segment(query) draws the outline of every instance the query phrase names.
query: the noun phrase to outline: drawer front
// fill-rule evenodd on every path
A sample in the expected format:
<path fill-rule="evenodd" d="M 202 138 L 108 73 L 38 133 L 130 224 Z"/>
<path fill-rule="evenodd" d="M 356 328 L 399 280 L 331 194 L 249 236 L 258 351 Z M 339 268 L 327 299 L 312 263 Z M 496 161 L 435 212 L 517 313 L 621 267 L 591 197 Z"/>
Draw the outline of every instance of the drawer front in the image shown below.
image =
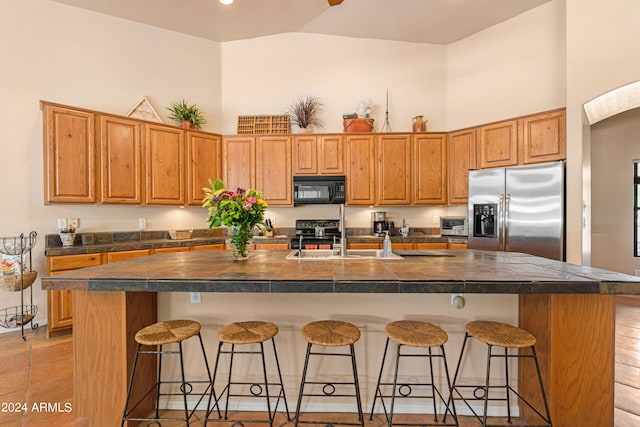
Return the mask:
<path fill-rule="evenodd" d="M 49 262 L 50 272 L 70 270 L 103 264 L 102 263 L 102 258 L 101 254 L 80 254 L 76 255 L 53 256 L 49 258 Z"/>
<path fill-rule="evenodd" d="M 133 258 L 148 256 L 150 255 L 150 250 L 147 249 L 145 250 L 123 251 L 119 252 L 113 252 L 107 253 L 107 263 L 111 263 L 125 260 Z"/>

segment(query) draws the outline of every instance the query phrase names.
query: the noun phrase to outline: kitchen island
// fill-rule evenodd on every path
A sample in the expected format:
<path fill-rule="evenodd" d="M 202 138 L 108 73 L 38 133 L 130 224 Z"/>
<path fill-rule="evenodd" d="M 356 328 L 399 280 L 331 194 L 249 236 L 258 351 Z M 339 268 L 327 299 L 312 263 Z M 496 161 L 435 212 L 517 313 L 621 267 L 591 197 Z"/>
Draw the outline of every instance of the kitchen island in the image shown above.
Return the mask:
<path fill-rule="evenodd" d="M 640 278 L 593 268 L 578 266 L 523 254 L 465 250 L 438 251 L 446 256 L 412 256 L 401 259 L 286 260 L 287 251 L 266 251 L 253 253 L 248 263 L 234 262 L 229 252 L 207 251 L 164 254 L 82 269 L 42 279 L 43 289 L 74 289 L 74 411 L 78 419 L 92 426 L 116 426 L 122 409 L 135 348 L 133 337 L 136 331 L 157 320 L 157 294 L 168 292 L 206 292 L 214 295 L 241 294 L 298 294 L 297 299 L 315 298 L 320 294 L 378 294 L 390 305 L 395 301 L 389 294 L 404 295 L 451 293 L 481 294 L 518 294 L 520 325 L 538 337 L 537 347 L 555 426 L 613 426 L 614 323 L 616 294 L 640 294 Z M 527 397 L 536 387 L 528 367 L 524 366 L 519 370 L 519 390 Z M 153 361 L 147 364 L 149 382 L 153 382 Z"/>

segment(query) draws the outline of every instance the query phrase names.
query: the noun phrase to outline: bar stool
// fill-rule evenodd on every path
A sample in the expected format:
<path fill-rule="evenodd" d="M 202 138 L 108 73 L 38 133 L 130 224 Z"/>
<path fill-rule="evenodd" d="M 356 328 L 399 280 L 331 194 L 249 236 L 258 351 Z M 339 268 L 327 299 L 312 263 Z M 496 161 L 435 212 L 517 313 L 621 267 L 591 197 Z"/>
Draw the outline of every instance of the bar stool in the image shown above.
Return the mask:
<path fill-rule="evenodd" d="M 404 320 L 388 323 L 385 328 L 387 337 L 369 421 L 372 421 L 376 402 L 379 397 L 389 427 L 393 426 L 394 411 L 396 398 L 423 398 L 432 399 L 434 414 L 434 424 L 419 423 L 415 425 L 428 426 L 458 426 L 457 417 L 455 411 L 454 402 L 445 399 L 435 383 L 433 369 L 433 358 L 442 358 L 447 384 L 447 396 L 451 394 L 451 383 L 445 353 L 444 345 L 448 340 L 448 334 L 439 327 L 430 323 L 420 321 Z M 398 384 L 398 375 L 400 358 L 423 357 L 428 358 L 428 362 L 430 377 L 430 382 L 424 383 Z M 393 382 L 382 382 L 383 371 L 390 339 L 397 344 Z M 424 395 L 412 395 L 412 386 L 432 388 L 430 394 Z M 402 353 L 402 346 L 427 349 L 427 353 L 418 354 L 414 352 Z M 437 397 L 445 407 L 442 423 L 438 422 Z M 391 395 L 384 395 L 381 386 L 393 386 Z M 447 412 L 452 413 L 453 424 L 444 424 Z M 388 414 L 383 398 L 392 398 Z M 433 353 L 432 348 L 439 348 L 439 353 Z M 399 424 L 403 425 L 413 425 L 411 424 Z"/>
<path fill-rule="evenodd" d="M 552 427 L 551 418 L 535 348 L 536 339 L 532 334 L 525 330 L 506 323 L 489 321 L 472 321 L 465 325 L 466 332 L 460 356 L 454 377 L 454 382 L 452 394 L 452 398 L 463 400 L 476 418 L 480 421 L 482 426 L 487 426 L 487 417 L 488 401 L 506 401 L 508 422 L 511 423 L 510 392 L 514 394 L 544 421 L 545 426 Z M 520 394 L 512 388 L 509 382 L 509 371 L 508 366 L 510 358 L 530 358 L 534 360 L 546 417 Z M 486 378 L 484 385 L 464 385 L 458 384 L 458 375 L 468 337 L 474 338 L 488 346 Z M 505 385 L 489 385 L 491 363 L 491 358 L 504 358 L 505 364 Z M 469 406 L 468 400 L 480 400 L 484 402 L 484 410 L 482 418 Z M 506 397 L 489 398 L 490 389 L 504 389 Z M 466 388 L 473 388 L 473 397 L 464 397 L 458 389 Z M 523 354 L 521 350 L 516 354 L 509 354 L 509 349 L 531 349 L 530 354 Z M 504 354 L 496 354 L 492 352 L 493 347 L 504 347 Z M 459 397 L 455 398 L 453 393 L 457 393 Z"/>
<path fill-rule="evenodd" d="M 196 404 L 196 408 L 208 393 L 211 386 L 211 375 L 200 331 L 201 327 L 200 323 L 190 320 L 171 320 L 152 324 L 138 331 L 135 336 L 137 347 L 123 413 L 121 426 L 124 426 L 125 421 L 153 421 L 159 425 L 159 421 L 184 421 L 189 427 L 189 420 L 195 411 L 195 409 L 190 412 L 187 405 L 187 396 L 193 392 L 193 384 L 198 383 L 207 384 L 206 388 Z M 139 355 L 158 355 L 157 376 L 157 381 L 138 401 L 135 405 L 128 410 L 138 361 Z M 200 343 L 207 373 L 207 381 L 192 381 L 188 382 L 185 380 L 182 342 L 197 335 Z M 184 405 L 184 418 L 159 418 L 159 404 L 160 396 L 177 396 L 182 396 Z M 162 357 L 169 354 L 179 354 L 181 381 L 162 381 L 161 375 L 162 371 Z M 155 417 L 139 417 L 132 414 L 145 399 L 156 389 Z M 180 393 L 172 392 L 161 393 L 161 386 L 165 384 L 180 384 Z M 162 349 L 164 345 L 177 343 L 178 350 L 167 351 Z M 154 346 L 156 350 L 142 350 L 142 346 Z"/>
<path fill-rule="evenodd" d="M 310 322 L 304 326 L 301 331 L 302 337 L 308 342 L 294 422 L 294 427 L 297 427 L 299 423 L 312 424 L 345 425 L 359 425 L 364 427 L 364 420 L 358 379 L 354 345 L 359 339 L 361 334 L 359 328 L 348 322 L 332 320 Z M 303 396 L 310 397 L 355 397 L 357 406 L 358 418 L 359 423 L 315 421 L 300 421 L 300 409 Z M 333 382 L 307 381 L 306 379 L 310 356 L 331 356 L 350 357 L 353 375 L 353 382 Z M 349 346 L 349 353 L 312 352 L 312 345 L 326 347 Z M 322 394 L 314 393 L 304 394 L 304 388 L 306 384 L 313 385 L 323 385 Z M 337 386 L 354 386 L 354 394 L 335 394 Z"/>
<path fill-rule="evenodd" d="M 228 421 L 229 397 L 241 397 L 264 398 L 266 401 L 268 420 L 253 420 L 249 419 L 239 420 L 233 420 L 233 425 L 254 422 L 267 422 L 272 426 L 280 401 L 284 403 L 288 421 L 290 421 L 290 416 L 280 369 L 274 337 L 278 334 L 278 327 L 273 323 L 261 321 L 246 321 L 242 322 L 236 322 L 226 325 L 217 332 L 219 343 L 212 383 L 215 384 L 219 361 L 221 354 L 230 354 L 229 368 L 227 384 L 217 399 L 212 386 L 205 422 L 205 427 L 208 422 Z M 233 361 L 236 354 L 260 355 L 261 359 L 264 382 L 259 383 L 232 381 L 232 375 Z M 269 382 L 267 372 L 264 348 L 264 342 L 271 339 L 278 377 L 278 383 Z M 259 350 L 236 351 L 236 345 L 248 345 L 250 344 L 259 344 Z M 231 386 L 249 387 L 247 392 L 241 393 L 232 393 Z M 226 393 L 224 416 L 220 416 L 219 402 Z M 209 419 L 214 408 L 218 408 L 218 419 Z M 277 394 L 270 393 L 269 386 L 278 388 Z M 273 410 L 271 408 L 271 399 L 277 397 Z M 222 348 L 226 344 L 230 344 L 230 350 Z M 213 399 L 214 407 L 210 406 Z"/>

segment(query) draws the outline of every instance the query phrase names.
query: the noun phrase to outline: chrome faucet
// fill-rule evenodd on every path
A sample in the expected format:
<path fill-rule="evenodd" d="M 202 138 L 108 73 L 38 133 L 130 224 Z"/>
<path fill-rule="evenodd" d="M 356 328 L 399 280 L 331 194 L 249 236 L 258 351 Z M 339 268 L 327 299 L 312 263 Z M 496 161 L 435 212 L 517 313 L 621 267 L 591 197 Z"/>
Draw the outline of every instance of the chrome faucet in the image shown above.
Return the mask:
<path fill-rule="evenodd" d="M 299 257 L 303 256 L 302 255 L 302 249 L 303 235 L 300 235 L 299 240 L 299 248 L 298 253 L 299 251 Z"/>

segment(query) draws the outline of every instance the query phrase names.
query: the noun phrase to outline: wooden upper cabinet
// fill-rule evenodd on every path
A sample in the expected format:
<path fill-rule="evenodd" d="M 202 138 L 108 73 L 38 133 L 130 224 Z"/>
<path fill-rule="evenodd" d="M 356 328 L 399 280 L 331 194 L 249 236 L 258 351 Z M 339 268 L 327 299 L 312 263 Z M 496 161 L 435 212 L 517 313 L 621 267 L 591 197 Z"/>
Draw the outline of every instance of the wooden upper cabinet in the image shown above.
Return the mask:
<path fill-rule="evenodd" d="M 223 167 L 222 174 L 222 178 L 227 189 L 234 190 L 239 187 L 244 189 L 251 188 L 255 188 L 255 159 L 256 155 L 255 142 L 255 137 L 251 136 L 224 136 L 222 143 L 222 163 Z"/>
<path fill-rule="evenodd" d="M 293 168 L 294 175 L 314 175 L 318 173 L 317 137 L 313 135 L 298 135 L 293 138 L 292 146 Z"/>
<path fill-rule="evenodd" d="M 317 145 L 318 155 L 318 173 L 324 175 L 344 175 L 343 135 L 322 135 L 318 137 Z"/>
<path fill-rule="evenodd" d="M 187 142 L 186 146 L 187 158 L 187 196 L 186 205 L 201 205 L 204 194 L 202 187 L 209 187 L 209 179 L 215 182 L 216 178 L 221 178 L 221 139 L 219 136 L 195 131 L 187 131 L 186 136 Z"/>
<path fill-rule="evenodd" d="M 292 188 L 291 147 L 292 140 L 292 136 L 259 136 L 256 141 L 257 145 L 256 154 L 256 188 L 262 192 L 265 200 L 269 205 L 293 205 Z"/>
<path fill-rule="evenodd" d="M 518 164 L 518 119 L 498 123 L 480 127 L 478 131 L 478 168 L 485 168 L 507 166 L 513 166 Z"/>
<path fill-rule="evenodd" d="M 411 135 L 407 134 L 388 134 L 386 135 L 378 135 L 376 144 L 378 165 L 377 174 L 377 204 L 382 205 L 409 205 L 411 201 Z"/>
<path fill-rule="evenodd" d="M 146 203 L 151 204 L 174 205 L 185 205 L 185 179 L 184 132 L 176 128 L 146 123 L 145 128 L 146 176 Z"/>
<path fill-rule="evenodd" d="M 375 135 L 365 135 L 360 134 L 345 136 L 345 165 L 346 185 L 347 189 L 346 200 L 347 204 L 352 205 L 373 205 L 375 202 L 375 165 L 376 161 L 375 152 Z"/>
<path fill-rule="evenodd" d="M 529 116 L 522 119 L 522 137 L 523 159 L 523 164 L 561 160 L 566 158 L 566 126 L 565 109 L 561 110 Z"/>
<path fill-rule="evenodd" d="M 476 169 L 476 129 L 461 130 L 463 131 L 454 132 L 449 135 L 448 150 L 448 204 L 462 204 L 466 205 L 468 202 L 468 178 L 470 169 Z"/>
<path fill-rule="evenodd" d="M 44 125 L 44 153 L 45 203 L 97 203 L 95 126 L 96 115 L 92 113 L 49 104 L 42 102 Z"/>
<path fill-rule="evenodd" d="M 340 175 L 344 174 L 343 151 L 343 139 L 342 135 L 337 135 L 329 134 L 327 135 L 299 135 L 294 137 L 292 150 L 293 160 L 293 175 Z"/>
<path fill-rule="evenodd" d="M 110 116 L 101 115 L 100 119 L 101 183 L 101 203 L 138 204 L 143 203 L 143 177 L 142 166 L 143 162 L 141 148 L 141 125 L 139 121 Z"/>
<path fill-rule="evenodd" d="M 415 134 L 413 137 L 413 163 L 414 193 L 413 202 L 417 205 L 447 205 L 447 134 Z"/>

